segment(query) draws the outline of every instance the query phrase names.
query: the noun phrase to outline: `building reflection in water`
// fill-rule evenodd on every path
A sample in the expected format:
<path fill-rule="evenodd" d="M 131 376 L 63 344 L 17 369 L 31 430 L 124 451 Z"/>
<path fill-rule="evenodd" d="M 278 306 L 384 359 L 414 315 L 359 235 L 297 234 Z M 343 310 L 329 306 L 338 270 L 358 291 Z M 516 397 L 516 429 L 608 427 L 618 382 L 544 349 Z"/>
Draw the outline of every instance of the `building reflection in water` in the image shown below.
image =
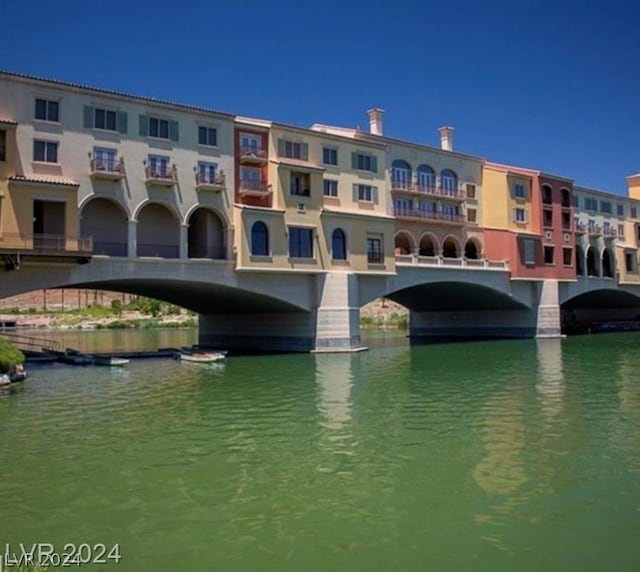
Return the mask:
<path fill-rule="evenodd" d="M 542 414 L 546 423 L 552 423 L 562 411 L 565 391 L 565 385 L 562 356 L 562 339 L 536 339 L 538 363 L 538 375 L 536 389 L 542 409 Z"/>

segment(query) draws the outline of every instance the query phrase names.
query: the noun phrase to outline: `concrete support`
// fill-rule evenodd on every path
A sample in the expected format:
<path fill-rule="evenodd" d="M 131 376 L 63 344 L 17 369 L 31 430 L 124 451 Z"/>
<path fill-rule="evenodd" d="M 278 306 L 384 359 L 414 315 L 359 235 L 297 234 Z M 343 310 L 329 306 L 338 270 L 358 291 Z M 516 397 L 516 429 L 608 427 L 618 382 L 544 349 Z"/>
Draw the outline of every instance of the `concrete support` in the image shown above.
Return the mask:
<path fill-rule="evenodd" d="M 181 224 L 179 232 L 179 259 L 188 259 L 188 234 L 189 224 Z"/>
<path fill-rule="evenodd" d="M 557 280 L 544 280 L 541 286 L 537 307 L 536 332 L 536 338 L 556 338 L 561 336 L 561 317 L 559 301 L 559 289 Z"/>
<path fill-rule="evenodd" d="M 361 347 L 360 334 L 360 326 L 358 276 L 353 274 L 343 273 L 327 273 L 318 277 L 318 306 L 315 321 L 315 352 L 358 351 L 367 348 Z"/>
<path fill-rule="evenodd" d="M 127 256 L 130 258 L 137 258 L 137 221 L 133 220 L 129 220 L 128 223 Z"/>

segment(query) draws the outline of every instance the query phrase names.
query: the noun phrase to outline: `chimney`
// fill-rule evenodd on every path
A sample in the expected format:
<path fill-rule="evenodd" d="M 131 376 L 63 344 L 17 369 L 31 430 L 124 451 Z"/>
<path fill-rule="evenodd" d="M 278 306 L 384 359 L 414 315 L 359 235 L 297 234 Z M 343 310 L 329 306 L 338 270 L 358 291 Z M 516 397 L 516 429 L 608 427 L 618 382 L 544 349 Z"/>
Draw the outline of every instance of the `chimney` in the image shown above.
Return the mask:
<path fill-rule="evenodd" d="M 370 133 L 376 135 L 382 136 L 383 134 L 382 115 L 383 117 L 384 110 L 377 108 L 373 108 L 367 111 L 369 116 L 370 126 Z"/>
<path fill-rule="evenodd" d="M 441 147 L 443 150 L 452 151 L 453 149 L 453 132 L 454 128 L 449 126 L 444 126 L 439 129 L 441 140 Z"/>

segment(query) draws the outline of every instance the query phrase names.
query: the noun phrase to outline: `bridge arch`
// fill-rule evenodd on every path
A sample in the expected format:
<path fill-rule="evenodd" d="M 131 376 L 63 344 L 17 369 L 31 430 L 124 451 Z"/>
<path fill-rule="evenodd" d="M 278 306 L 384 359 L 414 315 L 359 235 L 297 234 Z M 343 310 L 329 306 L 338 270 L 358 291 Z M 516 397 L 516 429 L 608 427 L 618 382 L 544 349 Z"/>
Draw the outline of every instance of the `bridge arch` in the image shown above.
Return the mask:
<path fill-rule="evenodd" d="M 166 258 L 178 258 L 180 254 L 180 227 L 179 218 L 173 208 L 159 202 L 146 201 L 138 207 L 136 213 L 137 223 L 137 256 L 150 256 Z"/>
<path fill-rule="evenodd" d="M 103 197 L 91 195 L 80 204 L 80 235 L 93 237 L 93 249 L 95 254 L 113 256 L 127 256 L 128 242 L 128 213 L 127 208 L 115 199 L 108 197 Z"/>
<path fill-rule="evenodd" d="M 436 237 L 432 233 L 428 232 L 424 232 L 420 237 L 418 245 L 418 254 L 421 256 L 436 256 L 439 254 L 438 243 Z"/>
<path fill-rule="evenodd" d="M 412 254 L 415 250 L 415 243 L 413 235 L 409 231 L 405 230 L 401 230 L 396 233 L 394 239 L 394 245 L 395 253 L 402 255 Z"/>
<path fill-rule="evenodd" d="M 449 235 L 443 239 L 441 248 L 442 256 L 446 258 L 460 258 L 460 245 L 456 237 Z"/>
<path fill-rule="evenodd" d="M 208 207 L 197 206 L 189 211 L 186 221 L 188 228 L 187 236 L 188 244 L 188 257 L 192 258 L 227 259 L 227 226 L 225 217 L 212 208 Z"/>

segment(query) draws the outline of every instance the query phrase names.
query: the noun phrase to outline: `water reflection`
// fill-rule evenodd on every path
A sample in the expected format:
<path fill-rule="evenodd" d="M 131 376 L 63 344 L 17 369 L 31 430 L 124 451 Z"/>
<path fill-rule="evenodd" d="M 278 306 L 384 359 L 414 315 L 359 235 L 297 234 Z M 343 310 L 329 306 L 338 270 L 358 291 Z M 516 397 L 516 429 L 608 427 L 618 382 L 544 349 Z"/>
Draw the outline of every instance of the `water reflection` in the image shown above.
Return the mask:
<path fill-rule="evenodd" d="M 562 352 L 562 339 L 537 339 L 538 376 L 536 386 L 538 397 L 542 407 L 542 413 L 546 422 L 551 423 L 562 412 L 565 389 Z"/>
<path fill-rule="evenodd" d="M 352 362 L 353 356 L 349 354 L 341 354 L 329 355 L 315 354 L 316 382 L 318 389 L 318 408 L 323 420 L 323 427 L 329 431 L 340 431 L 350 422 L 352 414 L 352 403 L 351 394 L 353 383 Z"/>

